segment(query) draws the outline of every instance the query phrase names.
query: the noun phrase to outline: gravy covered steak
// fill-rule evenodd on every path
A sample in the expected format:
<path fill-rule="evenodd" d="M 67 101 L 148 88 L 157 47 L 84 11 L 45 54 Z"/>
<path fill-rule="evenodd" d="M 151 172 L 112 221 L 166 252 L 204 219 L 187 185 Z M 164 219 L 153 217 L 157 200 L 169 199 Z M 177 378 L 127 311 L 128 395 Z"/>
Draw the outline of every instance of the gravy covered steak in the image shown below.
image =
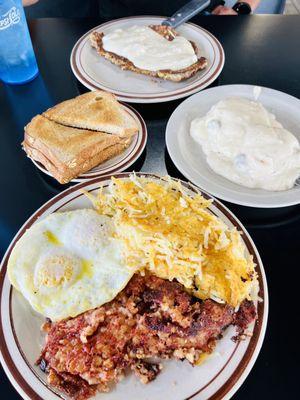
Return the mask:
<path fill-rule="evenodd" d="M 152 25 L 148 26 L 134 26 L 124 29 L 117 29 L 107 34 L 97 31 L 91 32 L 90 39 L 92 45 L 100 55 L 104 57 L 124 70 L 130 70 L 134 72 L 176 82 L 186 80 L 207 67 L 207 58 L 198 55 L 199 50 L 195 44 L 177 33 L 175 30 L 169 27 L 160 25 Z"/>

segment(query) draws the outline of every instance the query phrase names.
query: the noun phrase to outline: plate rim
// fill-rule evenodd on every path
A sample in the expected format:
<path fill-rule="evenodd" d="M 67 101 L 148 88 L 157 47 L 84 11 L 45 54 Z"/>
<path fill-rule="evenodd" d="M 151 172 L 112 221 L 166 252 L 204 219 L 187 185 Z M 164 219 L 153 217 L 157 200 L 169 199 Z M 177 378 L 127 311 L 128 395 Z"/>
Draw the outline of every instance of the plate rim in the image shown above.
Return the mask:
<path fill-rule="evenodd" d="M 189 90 L 185 87 L 181 88 L 179 93 L 176 93 L 173 89 L 172 94 L 167 94 L 172 91 L 166 92 L 162 95 L 149 94 L 145 96 L 136 94 L 132 95 L 119 94 L 110 88 L 99 84 L 95 85 L 85 78 L 77 66 L 76 57 L 78 48 L 90 33 L 99 28 L 126 20 L 147 18 L 148 19 L 164 19 L 167 17 L 154 15 L 137 15 L 139 16 L 124 17 L 111 20 L 103 23 L 94 27 L 80 37 L 74 45 L 71 52 L 70 61 L 71 68 L 74 75 L 82 84 L 90 90 L 105 90 L 114 94 L 120 100 L 132 103 L 158 103 L 170 101 L 186 97 L 206 88 L 208 86 L 218 78 L 222 71 L 225 63 L 225 54 L 223 46 L 217 38 L 211 32 L 200 26 L 194 23 L 189 22 L 182 24 L 198 31 L 203 32 L 210 37 L 211 42 L 215 44 L 218 49 L 220 59 L 212 75 L 208 75 L 208 78 L 203 82 L 197 85 L 197 81 L 193 83 L 193 85 Z"/>
<path fill-rule="evenodd" d="M 126 111 L 130 110 L 131 111 L 130 115 L 134 114 L 134 119 L 138 121 L 140 125 L 141 129 L 132 137 L 136 137 L 137 142 L 136 145 L 137 147 L 133 149 L 133 151 L 124 158 L 119 161 L 116 165 L 110 167 L 103 172 L 100 171 L 92 173 L 92 169 L 77 177 L 70 180 L 67 184 L 74 183 L 79 183 L 88 181 L 102 176 L 121 172 L 128 168 L 138 160 L 146 147 L 148 139 L 148 134 L 146 122 L 139 112 L 133 107 L 129 104 L 119 101 L 119 102 Z M 31 157 L 27 156 L 32 162 L 40 171 L 49 176 L 55 179 L 51 172 L 47 170 L 41 162 L 35 160 Z"/>
<path fill-rule="evenodd" d="M 248 84 L 227 84 L 225 85 L 221 85 L 206 89 L 206 92 L 198 92 L 181 102 L 175 109 L 170 116 L 167 123 L 165 131 L 166 145 L 169 156 L 176 167 L 182 174 L 187 179 L 202 190 L 207 192 L 216 197 L 224 201 L 227 201 L 231 203 L 254 208 L 280 208 L 298 205 L 300 200 L 296 200 L 281 202 L 279 201 L 273 204 L 271 203 L 259 203 L 259 201 L 246 200 L 244 201 L 235 199 L 234 196 L 220 194 L 220 193 L 214 190 L 212 191 L 204 186 L 191 175 L 187 170 L 186 165 L 186 161 L 182 162 L 182 158 L 180 161 L 174 157 L 172 149 L 175 145 L 172 140 L 172 133 L 170 129 L 171 120 L 181 107 L 183 107 L 184 103 L 191 101 L 192 97 L 203 95 L 210 91 L 218 90 L 220 88 L 228 87 L 232 88 L 237 87 L 253 88 L 258 87 L 266 90 L 280 93 L 300 102 L 300 99 L 294 96 L 279 90 L 260 85 Z M 271 198 L 274 191 L 268 191 Z M 279 191 L 274 193 L 280 193 Z"/>
<path fill-rule="evenodd" d="M 269 304 L 268 289 L 264 267 L 258 251 L 251 237 L 244 226 L 232 212 L 218 200 L 206 192 L 199 189 L 196 185 L 180 180 L 188 189 L 200 191 L 205 198 L 212 199 L 214 204 L 217 208 L 233 225 L 238 227 L 243 233 L 243 240 L 248 250 L 252 255 L 259 271 L 260 291 L 264 300 L 257 305 L 260 318 L 254 327 L 253 336 L 248 345 L 238 365 L 229 378 L 208 400 L 214 400 L 229 399 L 238 389 L 243 383 L 253 366 L 257 358 L 263 343 L 267 325 Z M 7 264 L 11 252 L 17 241 L 25 232 L 28 227 L 35 223 L 38 218 L 52 206 L 75 192 L 79 193 L 82 188 L 96 184 L 101 184 L 101 182 L 108 180 L 113 176 L 121 178 L 125 178 L 129 176 L 130 172 L 115 174 L 110 174 L 77 184 L 66 189 L 50 199 L 34 212 L 25 222 L 21 227 L 12 240 L 5 254 L 1 263 L 0 284 L 0 334 L 1 362 L 9 379 L 13 385 L 22 396 L 27 399 L 42 400 L 26 380 L 22 376 L 18 370 L 8 349 L 4 336 L 2 321 L 2 297 L 3 285 L 5 280 Z M 158 178 L 158 175 L 150 173 L 138 173 L 138 175 Z M 184 400 L 196 399 L 200 396 L 198 391 Z"/>

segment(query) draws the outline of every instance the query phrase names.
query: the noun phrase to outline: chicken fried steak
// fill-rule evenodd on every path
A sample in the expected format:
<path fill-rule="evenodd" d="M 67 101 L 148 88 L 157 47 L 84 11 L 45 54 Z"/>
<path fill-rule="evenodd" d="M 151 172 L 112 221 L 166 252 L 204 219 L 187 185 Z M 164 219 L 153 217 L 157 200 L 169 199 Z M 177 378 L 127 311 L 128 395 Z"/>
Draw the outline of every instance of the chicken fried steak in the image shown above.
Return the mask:
<path fill-rule="evenodd" d="M 149 362 L 149 358 L 174 358 L 182 360 L 187 359 L 191 364 L 195 364 L 203 352 L 209 353 L 213 351 L 217 339 L 221 337 L 222 331 L 231 324 L 237 324 L 239 334 L 257 317 L 253 302 L 247 302 L 236 314 L 231 306 L 217 303 L 212 300 L 202 301 L 188 294 L 181 284 L 164 280 L 151 275 L 135 275 L 123 291 L 111 302 L 73 318 L 55 323 L 46 323 L 44 328 L 47 333 L 46 343 L 38 362 L 43 370 L 48 373 L 48 382 L 76 400 L 86 399 L 99 391 L 108 391 L 111 385 L 117 382 L 123 377 L 126 368 L 131 368 L 144 384 L 156 378 L 161 368 L 159 363 Z"/>

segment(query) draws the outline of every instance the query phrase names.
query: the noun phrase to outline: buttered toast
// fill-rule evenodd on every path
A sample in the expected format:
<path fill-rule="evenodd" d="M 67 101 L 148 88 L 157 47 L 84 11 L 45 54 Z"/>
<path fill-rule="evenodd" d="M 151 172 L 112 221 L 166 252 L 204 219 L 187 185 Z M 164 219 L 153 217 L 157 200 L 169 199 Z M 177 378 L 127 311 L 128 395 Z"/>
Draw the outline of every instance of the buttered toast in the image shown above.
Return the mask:
<path fill-rule="evenodd" d="M 69 100 L 67 100 L 49 109 L 43 113 L 44 116 L 53 121 L 63 125 L 72 126 L 72 127 L 104 132 L 125 137 L 132 136 L 138 132 L 138 127 L 135 120 L 132 117 L 122 106 L 117 100 L 113 94 L 102 91 L 89 92 Z"/>
<path fill-rule="evenodd" d="M 130 138 L 121 138 L 117 136 L 101 132 L 92 131 L 65 126 L 52 121 L 41 115 L 37 115 L 25 128 L 25 135 L 23 145 L 24 149 L 30 157 L 42 163 L 53 175 L 60 183 L 65 183 L 77 176 L 89 170 L 99 164 L 123 151 L 130 143 Z"/>

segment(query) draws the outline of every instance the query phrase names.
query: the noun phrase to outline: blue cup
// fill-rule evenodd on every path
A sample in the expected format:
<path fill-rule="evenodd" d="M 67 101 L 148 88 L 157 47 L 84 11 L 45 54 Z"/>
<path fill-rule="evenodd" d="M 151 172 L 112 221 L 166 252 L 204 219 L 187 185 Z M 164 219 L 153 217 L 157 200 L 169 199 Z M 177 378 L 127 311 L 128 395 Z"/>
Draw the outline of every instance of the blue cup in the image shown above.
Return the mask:
<path fill-rule="evenodd" d="M 10 84 L 20 84 L 28 82 L 36 77 L 38 73 L 38 68 L 29 33 L 26 19 L 21 0 L 0 0 L 0 79 L 4 82 Z"/>

